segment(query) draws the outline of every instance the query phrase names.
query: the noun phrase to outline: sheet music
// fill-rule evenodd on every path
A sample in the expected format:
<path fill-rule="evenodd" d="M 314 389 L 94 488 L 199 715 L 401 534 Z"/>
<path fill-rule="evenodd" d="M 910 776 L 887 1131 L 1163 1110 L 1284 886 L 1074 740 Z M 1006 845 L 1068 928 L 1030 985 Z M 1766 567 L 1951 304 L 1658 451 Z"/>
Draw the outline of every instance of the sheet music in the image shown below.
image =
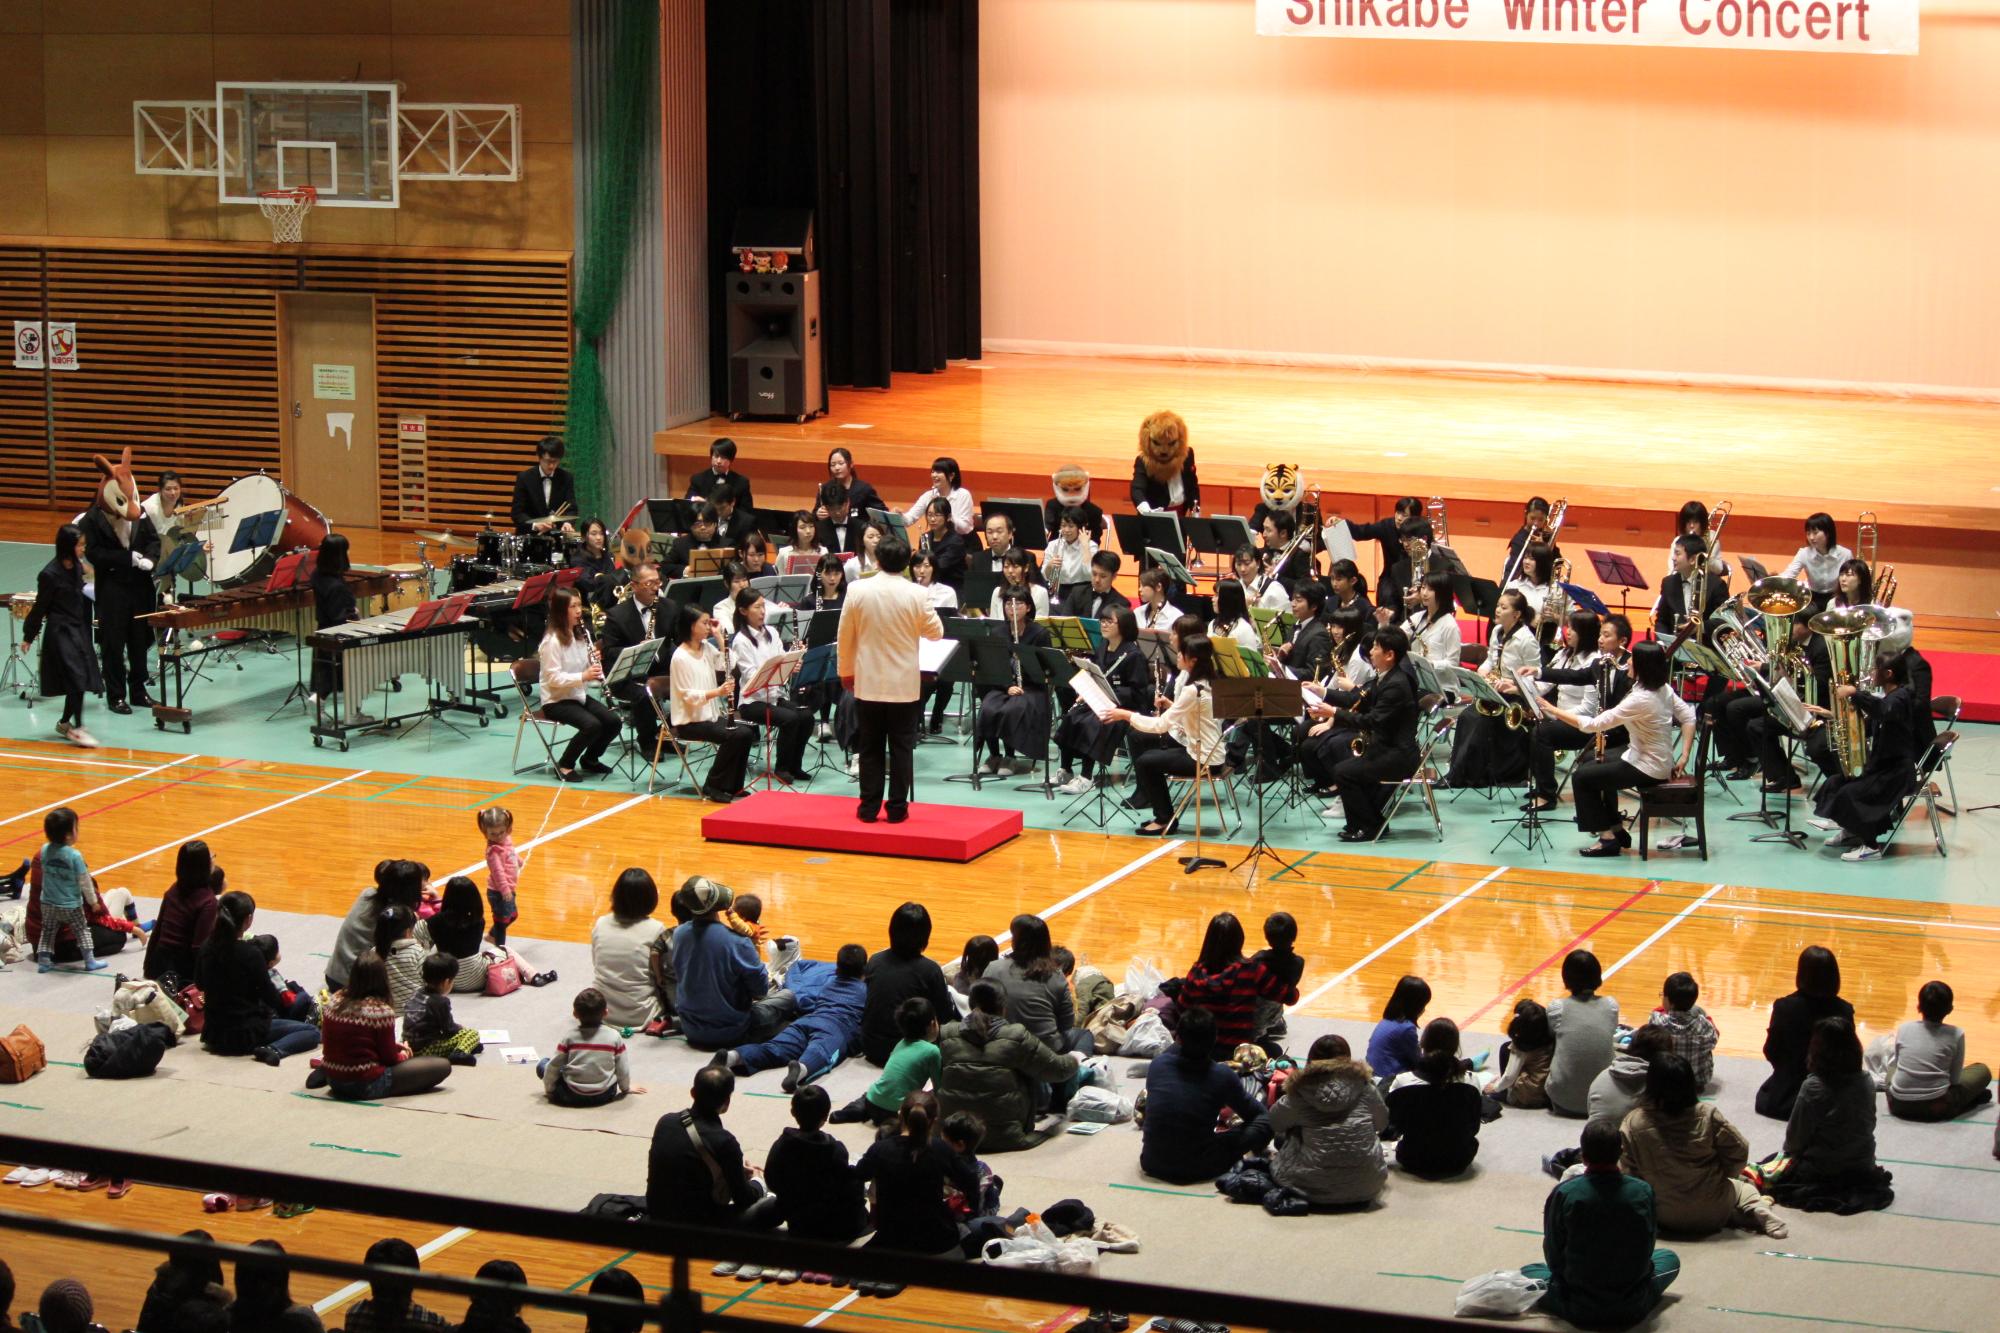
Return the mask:
<path fill-rule="evenodd" d="M 1111 710 L 1119 706 L 1116 700 L 1103 687 L 1097 678 L 1087 671 L 1079 671 L 1069 682 L 1079 699 L 1092 709 L 1093 713 L 1102 721 Z"/>
<path fill-rule="evenodd" d="M 1524 668 L 1517 668 L 1513 675 L 1518 686 L 1521 699 L 1528 707 L 1534 719 L 1541 720 L 1545 715 L 1545 704 L 1534 679 L 1528 676 Z"/>
<path fill-rule="evenodd" d="M 1355 559 L 1357 549 L 1347 522 L 1344 518 L 1337 518 L 1327 523 L 1323 528 L 1321 534 L 1323 546 L 1332 560 Z"/>
<path fill-rule="evenodd" d="M 657 654 L 664 640 L 660 638 L 654 638 L 629 646 L 621 651 L 606 679 L 607 685 L 616 685 L 631 677 L 642 660 L 650 662 Z"/>
<path fill-rule="evenodd" d="M 919 639 L 918 644 L 919 669 L 923 673 L 935 673 L 942 670 L 958 647 L 960 640 L 949 638 Z"/>
<path fill-rule="evenodd" d="M 743 687 L 743 696 L 747 698 L 756 696 L 778 682 L 779 676 L 789 677 L 805 656 L 805 649 L 796 649 L 772 657 L 763 662 Z"/>

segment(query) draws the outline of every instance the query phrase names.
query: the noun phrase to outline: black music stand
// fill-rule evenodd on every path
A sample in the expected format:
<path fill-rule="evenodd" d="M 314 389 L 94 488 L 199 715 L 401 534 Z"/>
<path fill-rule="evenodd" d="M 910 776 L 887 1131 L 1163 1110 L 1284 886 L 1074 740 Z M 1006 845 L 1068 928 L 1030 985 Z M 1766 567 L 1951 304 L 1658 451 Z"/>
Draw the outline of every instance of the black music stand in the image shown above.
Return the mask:
<path fill-rule="evenodd" d="M 964 582 L 959 594 L 961 613 L 970 616 L 988 617 L 993 593 L 1004 581 L 1003 574 L 986 567 L 987 555 L 982 551 L 970 558 L 978 563 L 969 564 Z"/>
<path fill-rule="evenodd" d="M 1012 524 L 1016 545 L 1029 550 L 1044 550 L 1049 542 L 1041 502 L 1037 500 L 1014 498 L 988 498 L 981 505 L 981 520 L 1003 514 Z"/>
<path fill-rule="evenodd" d="M 284 510 L 275 510 L 246 516 L 237 524 L 229 550 L 232 555 L 269 546 L 276 538 L 280 522 L 284 516 Z"/>
<path fill-rule="evenodd" d="M 937 677 L 941 682 L 966 683 L 972 704 L 971 757 L 968 773 L 948 775 L 946 782 L 968 781 L 975 791 L 982 789 L 983 776 L 979 770 L 978 724 L 983 694 L 988 689 L 1005 689 L 1013 683 L 1014 658 L 1011 640 L 998 621 L 960 619 L 956 622 L 957 636 L 965 649 L 954 655 Z"/>
<path fill-rule="evenodd" d="M 667 497 L 647 499 L 644 503 L 655 537 L 665 534 L 678 535 L 686 533 L 691 529 L 694 506 L 689 500 Z"/>
<path fill-rule="evenodd" d="M 794 698 L 807 691 L 830 684 L 835 691 L 835 712 L 837 716 L 839 686 L 836 636 L 830 636 L 823 640 L 813 639 L 809 631 L 807 650 L 792 681 Z M 814 775 L 831 765 L 826 754 L 825 737 L 820 737 L 816 753 Z M 809 710 L 817 721 L 817 705 L 809 703 Z"/>
<path fill-rule="evenodd" d="M 1628 614 L 1629 591 L 1635 589 L 1644 591 L 1649 589 L 1649 584 L 1632 559 L 1620 553 L 1600 550 L 1587 550 L 1586 555 L 1590 560 L 1599 583 L 1605 586 L 1620 588 L 1620 614 Z"/>
<path fill-rule="evenodd" d="M 1212 681 L 1214 715 L 1219 719 L 1242 720 L 1252 723 L 1252 753 L 1253 777 L 1261 766 L 1264 725 L 1273 719 L 1294 720 L 1303 709 L 1303 688 L 1298 680 L 1267 676 L 1221 676 Z M 1252 782 L 1256 789 L 1257 830 L 1255 839 L 1246 854 L 1230 870 L 1235 871 L 1251 865 L 1250 879 L 1254 882 L 1258 862 L 1267 855 L 1279 864 L 1275 875 L 1295 870 L 1298 863 L 1286 863 L 1266 840 L 1263 784 Z"/>
<path fill-rule="evenodd" d="M 1023 665 L 1024 680 L 1028 683 L 1043 685 L 1048 699 L 1048 734 L 1044 742 L 1043 776 L 1040 782 L 1016 786 L 1017 791 L 1041 793 L 1046 799 L 1053 799 L 1060 785 L 1054 780 L 1052 765 L 1055 748 L 1053 730 L 1063 711 L 1055 706 L 1058 692 L 1079 670 L 1062 649 L 1045 647 L 1020 647 L 1015 650 Z"/>

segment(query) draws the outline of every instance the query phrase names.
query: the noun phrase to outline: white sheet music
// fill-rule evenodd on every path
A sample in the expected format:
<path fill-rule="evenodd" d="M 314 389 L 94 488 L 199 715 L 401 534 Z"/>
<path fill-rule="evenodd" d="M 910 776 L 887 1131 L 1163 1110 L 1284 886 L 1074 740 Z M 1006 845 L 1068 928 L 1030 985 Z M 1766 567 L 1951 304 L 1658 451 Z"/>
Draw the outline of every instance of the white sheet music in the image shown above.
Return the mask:
<path fill-rule="evenodd" d="M 922 673 L 935 673 L 941 670 L 958 646 L 959 640 L 948 638 L 920 639 L 918 643 L 919 666 Z"/>
<path fill-rule="evenodd" d="M 1098 718 L 1103 719 L 1113 709 L 1119 706 L 1117 702 L 1091 674 L 1079 671 L 1069 682 L 1079 699 L 1092 709 Z"/>
<path fill-rule="evenodd" d="M 1346 520 L 1337 518 L 1324 525 L 1321 533 L 1323 545 L 1331 560 L 1355 559 L 1357 549 Z"/>

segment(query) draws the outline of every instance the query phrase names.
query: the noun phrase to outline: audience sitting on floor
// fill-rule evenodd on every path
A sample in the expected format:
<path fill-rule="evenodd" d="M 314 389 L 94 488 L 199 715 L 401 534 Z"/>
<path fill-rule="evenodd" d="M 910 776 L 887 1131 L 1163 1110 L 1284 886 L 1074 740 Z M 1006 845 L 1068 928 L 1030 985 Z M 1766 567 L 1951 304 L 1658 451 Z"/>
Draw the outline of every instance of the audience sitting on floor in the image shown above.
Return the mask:
<path fill-rule="evenodd" d="M 1482 1110 L 1480 1087 L 1468 1079 L 1467 1062 L 1458 1055 L 1459 1035 L 1457 1025 L 1446 1017 L 1427 1023 L 1415 1065 L 1394 1080 L 1385 1102 L 1396 1135 L 1396 1158 L 1402 1169 L 1426 1179 L 1443 1180 L 1465 1173 L 1478 1153 Z"/>
<path fill-rule="evenodd" d="M 145 1295 L 136 1327 L 144 1333 L 179 1333 L 189 1320 L 189 1306 L 202 1307 L 225 1313 L 231 1300 L 220 1261 L 206 1256 L 169 1257 L 156 1268 L 154 1278 Z M 182 1233 L 184 1239 L 213 1241 L 213 1236 L 205 1230 L 193 1229 Z M 6 1328 L 4 1302 L 0 1302 L 0 1328 Z"/>
<path fill-rule="evenodd" d="M 1807 1076 L 1807 1058 L 1813 1026 L 1822 1018 L 1840 1018 L 1853 1025 L 1855 1018 L 1852 1004 L 1840 996 L 1841 977 L 1837 958 L 1830 950 L 1816 945 L 1803 948 L 1797 962 L 1794 991 L 1773 1003 L 1763 1054 L 1773 1070 L 1756 1092 L 1755 1109 L 1759 1115 L 1781 1120 L 1789 1119 L 1794 1101 Z"/>
<path fill-rule="evenodd" d="M 644 1029 L 661 1019 L 660 968 L 669 955 L 658 946 L 668 929 L 652 915 L 659 906 L 659 892 L 651 874 L 640 868 L 622 870 L 611 891 L 610 910 L 595 921 L 591 933 L 593 985 L 607 999 L 607 1022 L 621 1028 Z"/>
<path fill-rule="evenodd" d="M 897 1016 L 906 999 L 923 998 L 931 1004 L 933 1013 L 941 1018 L 957 1012 L 940 966 L 925 955 L 933 931 L 929 911 L 918 902 L 906 902 L 893 911 L 888 926 L 889 946 L 868 958 L 865 974 L 867 997 L 862 1020 L 861 1051 L 867 1062 L 882 1067 L 903 1037 Z M 893 1115 L 900 1103 L 889 1108 Z"/>
<path fill-rule="evenodd" d="M 811 1084 L 798 1088 L 792 1095 L 791 1110 L 795 1125 L 782 1131 L 767 1153 L 764 1170 L 766 1185 L 777 1196 L 779 1212 L 788 1231 L 795 1236 L 839 1242 L 852 1241 L 870 1230 L 863 1181 L 851 1165 L 848 1147 L 824 1128 L 832 1106 L 825 1089 Z"/>
<path fill-rule="evenodd" d="M 1271 1171 L 1278 1185 L 1301 1192 L 1312 1205 L 1326 1207 L 1367 1203 L 1377 1197 L 1386 1185 L 1387 1171 L 1380 1135 L 1389 1122 L 1388 1109 L 1365 1063 L 1352 1060 L 1348 1040 L 1336 1034 L 1325 1034 L 1314 1041 L 1305 1066 L 1285 1080 L 1282 1093 L 1271 1109 L 1269 1121 L 1276 1144 Z"/>
<path fill-rule="evenodd" d="M 882 1126 L 898 1117 L 905 1097 L 935 1081 L 941 1072 L 938 1018 L 929 999 L 914 995 L 901 1003 L 895 1016 L 901 1037 L 884 1062 L 883 1071 L 860 1096 L 832 1114 L 833 1124 L 867 1121 Z"/>
<path fill-rule="evenodd" d="M 1612 1063 L 1619 1008 L 1614 998 L 1597 994 L 1602 982 L 1602 969 L 1595 955 L 1581 948 L 1565 955 L 1560 973 L 1568 994 L 1549 1003 L 1547 1010 L 1554 1046 L 1546 1088 L 1550 1110 L 1559 1115 L 1581 1118 L 1587 1114 L 1590 1088 L 1599 1074 Z"/>
<path fill-rule="evenodd" d="M 772 1038 L 799 1013 L 791 992 L 772 988 L 769 973 L 752 939 L 723 918 L 735 898 L 730 888 L 702 875 L 691 878 L 676 895 L 689 911 L 689 920 L 674 929 L 670 954 L 675 975 L 676 1012 L 682 1033 L 694 1048 L 715 1051 Z"/>
<path fill-rule="evenodd" d="M 1876 1102 L 1874 1081 L 1864 1070 L 1861 1043 L 1852 1026 L 1843 1019 L 1827 1018 L 1816 1023 L 1808 1052 L 1808 1075 L 1798 1094 L 1785 1131 L 1783 1151 L 1790 1160 L 1783 1177 L 1785 1185 L 1836 1183 L 1872 1176 L 1877 1168 L 1875 1153 Z"/>
<path fill-rule="evenodd" d="M 1720 1036 L 1713 1019 L 1698 1005 L 1700 989 L 1695 977 L 1682 970 L 1669 975 L 1663 984 L 1662 1003 L 1649 1017 L 1649 1024 L 1663 1029 L 1668 1033 L 1672 1049 L 1690 1061 L 1699 1086 L 1706 1088 L 1713 1080 L 1713 1053 Z"/>
<path fill-rule="evenodd" d="M 1620 1170 L 1621 1134 L 1617 1121 L 1596 1117 L 1585 1124 L 1580 1143 L 1583 1172 L 1554 1186 L 1544 1204 L 1543 1263 L 1524 1265 L 1522 1275 L 1548 1283 L 1538 1311 L 1586 1328 L 1625 1328 L 1644 1320 L 1679 1274 L 1679 1261 L 1673 1251 L 1654 1249 L 1657 1227 L 1654 1190 L 1646 1181 Z"/>
<path fill-rule="evenodd" d="M 253 1330 L 272 1330 L 276 1333 L 322 1333 L 322 1321 L 310 1306 L 293 1301 L 289 1287 L 290 1267 L 279 1258 L 268 1261 L 239 1260 L 236 1269 L 236 1299 L 228 1308 L 229 1333 L 249 1333 Z M 265 1249 L 280 1257 L 285 1251 L 279 1242 L 267 1239 L 251 1242 L 252 1248 Z M 409 1266 L 416 1267 L 416 1253 L 411 1249 Z M 350 1316 L 348 1328 L 356 1328 Z"/>
<path fill-rule="evenodd" d="M 1516 1003 L 1507 1030 L 1507 1039 L 1500 1048 L 1500 1072 L 1488 1091 L 1508 1105 L 1525 1109 L 1546 1109 L 1549 1104 L 1546 1087 L 1553 1056 L 1554 1040 L 1546 1008 L 1531 998 L 1524 997 Z"/>
<path fill-rule="evenodd" d="M 977 1115 L 986 1127 L 984 1146 L 995 1153 L 1036 1147 L 1057 1130 L 1053 1124 L 1038 1129 L 1037 1104 L 1044 1100 L 1044 1089 L 1075 1077 L 1080 1058 L 1075 1052 L 1052 1050 L 1019 1023 L 1006 1021 L 1004 995 L 994 982 L 980 980 L 971 986 L 966 1017 L 943 1028 L 939 1036 L 941 1068 L 936 1081 L 940 1108 L 946 1116 L 963 1111 Z"/>
<path fill-rule="evenodd" d="M 1891 1055 L 1892 1072 L 1887 1089 L 1888 1110 L 1897 1118 L 1920 1121 L 1947 1121 L 1993 1099 L 1991 1070 L 1983 1063 L 1966 1064 L 1964 1031 L 1945 1022 L 1955 1006 L 1953 989 L 1941 980 L 1930 980 L 1919 990 L 1918 1001 L 1919 1018 L 1897 1026 Z"/>
<path fill-rule="evenodd" d="M 740 1143 L 723 1123 L 733 1096 L 736 1079 L 728 1070 L 710 1066 L 699 1071 L 692 1082 L 690 1107 L 661 1116 L 653 1131 L 648 1159 L 646 1202 L 648 1215 L 658 1221 L 757 1230 L 774 1229 L 782 1219 L 780 1208 L 752 1168 L 746 1167 Z"/>
<path fill-rule="evenodd" d="M 1671 1037 L 1666 1029 L 1650 1024 L 1632 1031 L 1626 1045 L 1615 1052 L 1612 1063 L 1591 1082 L 1588 1098 L 1588 1113 L 1591 1120 L 1606 1117 L 1619 1124 L 1644 1095 L 1653 1058 L 1671 1050 Z"/>
<path fill-rule="evenodd" d="M 1211 916 L 1198 958 L 1183 979 L 1175 1002 L 1184 1006 L 1197 1006 L 1210 1010 L 1216 1021 L 1218 1047 L 1226 1052 L 1257 1038 L 1259 1013 L 1264 1004 L 1289 1004 L 1298 1001 L 1296 983 L 1287 980 L 1286 969 L 1267 967 L 1264 954 L 1246 959 L 1243 953 L 1246 934 L 1234 913 L 1224 912 Z"/>
<path fill-rule="evenodd" d="M 1652 1060 L 1644 1098 L 1623 1120 L 1623 1169 L 1652 1185 L 1659 1222 L 1677 1233 L 1708 1234 L 1731 1225 L 1781 1239 L 1788 1234 L 1787 1225 L 1776 1217 L 1754 1186 L 1740 1175 L 1749 1160 L 1749 1142 L 1713 1103 L 1701 1103 L 1691 1064 L 1670 1051 Z"/>
<path fill-rule="evenodd" d="M 1147 1071 L 1140 1168 L 1148 1175 L 1175 1185 L 1211 1181 L 1235 1165 L 1244 1155 L 1261 1152 L 1273 1135 L 1269 1114 L 1245 1088 L 1239 1075 L 1216 1060 L 1216 1020 L 1207 1010 L 1197 1007 L 1180 1012 L 1176 1044 L 1152 1060 Z M 1235 1122 L 1225 1129 L 1218 1129 L 1218 1118 L 1225 1109 L 1234 1112 Z"/>
<path fill-rule="evenodd" d="M 1396 1077 L 1413 1067 L 1420 1053 L 1418 1023 L 1433 997 L 1429 986 L 1421 977 L 1406 975 L 1398 980 L 1370 1037 L 1366 1053 L 1366 1062 L 1384 1089 Z"/>
<path fill-rule="evenodd" d="M 213 929 L 199 956 L 197 974 L 206 1007 L 201 1037 L 205 1049 L 220 1055 L 251 1055 L 261 1062 L 276 1066 L 284 1057 L 313 1049 L 320 1044 L 322 1030 L 311 1023 L 278 1016 L 286 1003 L 273 984 L 267 958 L 249 934 L 257 905 L 248 893 L 232 891 L 222 896 Z"/>
<path fill-rule="evenodd" d="M 521 1316 L 523 1300 L 510 1294 L 489 1292 L 471 1297 L 464 1317 L 456 1328 L 456 1333 L 531 1333 Z M 478 1280 L 520 1286 L 527 1284 L 526 1273 L 518 1263 L 504 1259 L 492 1259 L 483 1263 L 474 1275 Z"/>
<path fill-rule="evenodd" d="M 344 1333 L 420 1333 L 425 1330 L 450 1328 L 449 1320 L 414 1301 L 415 1288 L 409 1282 L 377 1277 L 371 1283 L 370 1295 L 345 1312 Z M 367 1263 L 421 1271 L 421 1260 L 416 1248 L 407 1239 L 382 1238 L 369 1246 L 363 1258 Z"/>

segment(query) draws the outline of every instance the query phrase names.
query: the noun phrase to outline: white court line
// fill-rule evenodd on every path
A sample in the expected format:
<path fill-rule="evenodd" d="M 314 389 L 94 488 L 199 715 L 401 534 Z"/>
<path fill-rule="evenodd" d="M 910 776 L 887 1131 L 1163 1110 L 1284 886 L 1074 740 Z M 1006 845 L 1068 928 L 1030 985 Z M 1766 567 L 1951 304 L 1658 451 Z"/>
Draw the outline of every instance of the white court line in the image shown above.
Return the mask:
<path fill-rule="evenodd" d="M 189 841 L 202 838 L 235 825 L 320 794 L 339 786 L 370 774 L 373 770 L 359 770 L 309 791 L 300 793 L 221 822 L 210 827 L 161 844 L 152 849 L 105 866 L 93 867 L 94 874 L 102 875 L 168 850 L 174 849 Z"/>
<path fill-rule="evenodd" d="M 369 1290 L 368 1282 L 357 1281 L 339 1289 L 314 1303 L 312 1309 L 317 1314 L 324 1315 Z M 441 1234 L 417 1249 L 419 1260 L 427 1260 L 443 1250 L 476 1233 L 473 1229 L 458 1227 Z"/>
<path fill-rule="evenodd" d="M 1955 920 L 1881 916 L 1842 912 L 1802 909 L 1733 902 L 1725 905 L 1728 910 L 1835 920 L 1890 924 L 1919 927 L 1936 927 L 2000 933 L 2000 925 L 1982 924 Z"/>
<path fill-rule="evenodd" d="M 1080 902 L 1130 874 L 1186 845 L 1186 839 L 1172 839 L 1038 913 L 1044 920 Z M 995 937 L 999 947 L 1004 951 L 1012 938 L 1008 931 Z"/>
<path fill-rule="evenodd" d="M 159 765 L 86 791 L 0 820 L 0 827 L 63 805 L 68 805 L 134 781 L 140 780 L 198 757 L 189 753 Z"/>
<path fill-rule="evenodd" d="M 815 1328 L 859 1299 L 861 1293 L 857 1290 L 851 1290 L 837 1302 L 805 1322 L 801 1327 L 808 1328 Z"/>
<path fill-rule="evenodd" d="M 51 755 L 0 751 L 0 758 L 29 760 L 41 763 L 64 765 L 100 767 L 118 769 L 145 769 L 145 764 L 101 759 L 68 758 Z"/>
<path fill-rule="evenodd" d="M 1492 872 L 1405 929 L 1355 963 L 1315 989 L 1290 1008 L 1294 1010 L 1301 1009 L 1377 960 L 1388 951 L 1425 927 L 1505 873 L 1506 867 L 1496 867 Z"/>
<path fill-rule="evenodd" d="M 1663 937 L 1725 887 L 1724 883 L 1717 883 L 1689 904 L 1624 956 L 1604 970 L 1603 976 L 1607 980 Z"/>
<path fill-rule="evenodd" d="M 532 849 L 554 841 L 567 834 L 589 826 L 652 799 L 648 794 L 641 793 L 612 806 L 532 839 L 516 848 L 517 853 L 524 854 Z M 434 879 L 445 880 L 459 876 L 474 877 L 487 869 L 487 862 L 483 859 L 451 873 Z"/>

